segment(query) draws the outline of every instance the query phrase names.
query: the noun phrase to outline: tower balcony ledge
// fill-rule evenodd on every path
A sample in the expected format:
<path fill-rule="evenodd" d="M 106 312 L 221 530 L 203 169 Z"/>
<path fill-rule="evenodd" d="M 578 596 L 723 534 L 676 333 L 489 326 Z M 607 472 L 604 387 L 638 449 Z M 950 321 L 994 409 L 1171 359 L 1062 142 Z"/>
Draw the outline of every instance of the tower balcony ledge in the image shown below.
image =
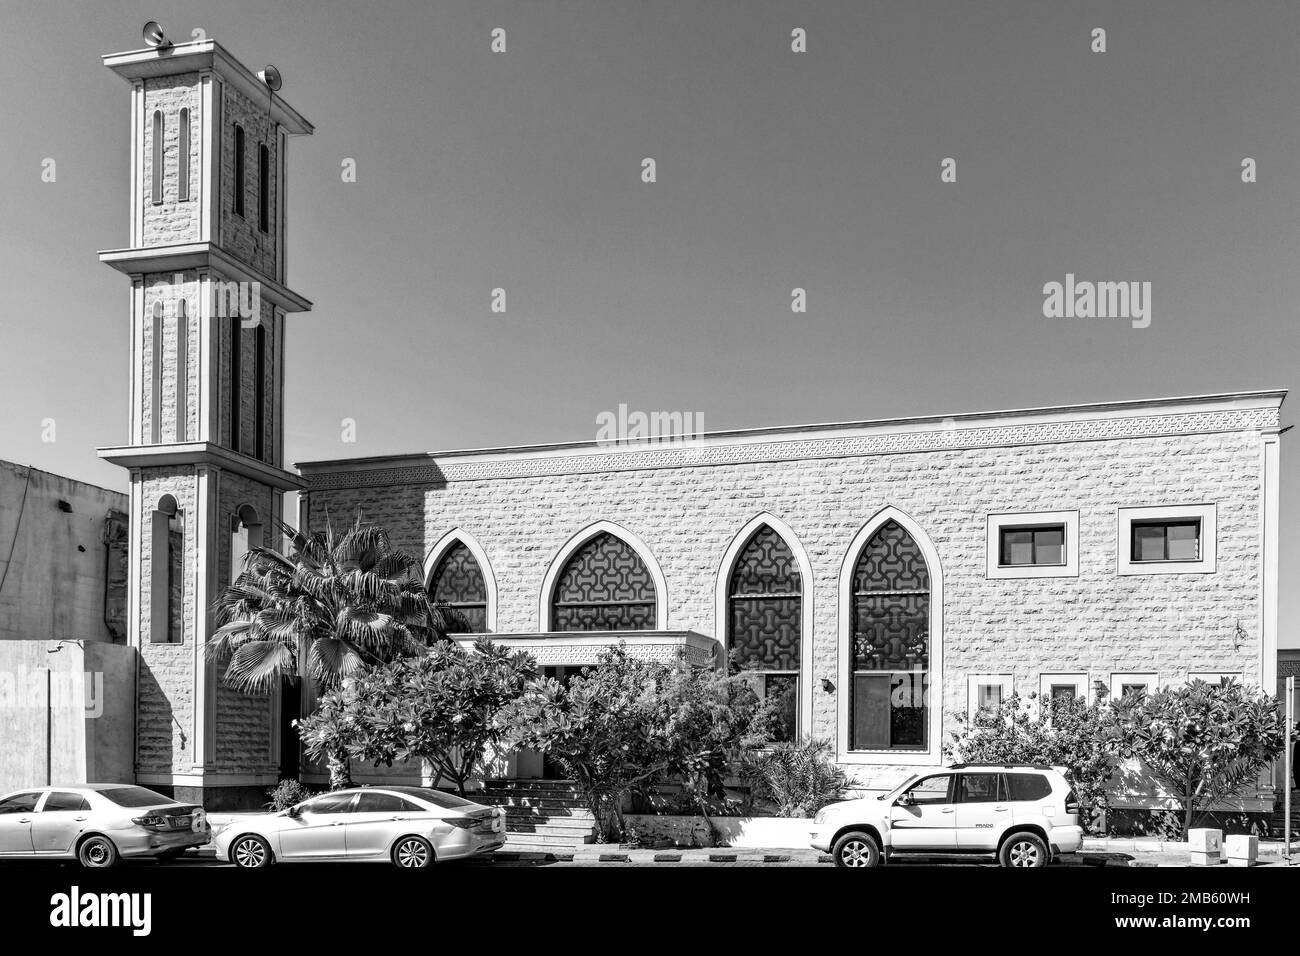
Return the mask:
<path fill-rule="evenodd" d="M 205 465 L 234 473 L 283 491 L 298 491 L 305 488 L 305 484 L 298 476 L 277 467 L 212 443 L 200 441 L 151 445 L 132 445 L 101 448 L 97 451 L 98 457 L 127 468 L 168 467 L 191 465 Z"/>
<path fill-rule="evenodd" d="M 100 261 L 127 275 L 170 272 L 207 268 L 214 270 L 229 280 L 259 284 L 262 296 L 284 312 L 303 312 L 312 310 L 312 302 L 248 264 L 241 261 L 213 242 L 194 242 L 105 250 L 99 252 Z"/>

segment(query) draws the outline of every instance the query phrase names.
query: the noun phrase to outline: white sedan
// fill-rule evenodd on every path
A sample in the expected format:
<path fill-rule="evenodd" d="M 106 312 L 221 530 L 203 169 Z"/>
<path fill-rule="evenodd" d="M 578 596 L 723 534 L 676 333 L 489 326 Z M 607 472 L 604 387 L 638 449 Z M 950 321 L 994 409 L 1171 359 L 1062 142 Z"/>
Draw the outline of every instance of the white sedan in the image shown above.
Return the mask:
<path fill-rule="evenodd" d="M 338 790 L 324 794 L 277 813 L 239 815 L 217 832 L 213 840 L 218 860 L 243 868 L 262 868 L 274 862 L 387 861 L 404 868 L 423 868 L 440 861 L 490 854 L 505 843 L 505 809 L 480 805 L 449 793 L 422 787 L 395 786 Z"/>

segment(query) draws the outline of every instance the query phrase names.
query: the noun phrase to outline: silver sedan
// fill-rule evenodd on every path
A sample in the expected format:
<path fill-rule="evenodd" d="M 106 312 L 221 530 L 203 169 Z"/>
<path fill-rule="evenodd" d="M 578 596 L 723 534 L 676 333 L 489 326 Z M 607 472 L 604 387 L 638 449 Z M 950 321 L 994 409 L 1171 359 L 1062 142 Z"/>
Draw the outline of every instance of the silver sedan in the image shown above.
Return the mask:
<path fill-rule="evenodd" d="M 112 866 L 124 858 L 173 859 L 190 848 L 209 843 L 210 832 L 202 807 L 180 802 L 140 786 L 113 784 L 92 784 L 36 788 L 0 795 L 0 859 L 24 858 L 75 859 L 86 868 L 102 868 Z"/>
<path fill-rule="evenodd" d="M 505 842 L 505 810 L 481 805 L 431 788 L 397 786 L 347 789 L 324 794 L 277 813 L 240 815 L 219 829 L 214 838 L 217 859 L 244 868 L 262 868 L 274 862 L 360 861 L 389 862 L 404 868 L 424 868 L 436 861 L 490 854 Z"/>

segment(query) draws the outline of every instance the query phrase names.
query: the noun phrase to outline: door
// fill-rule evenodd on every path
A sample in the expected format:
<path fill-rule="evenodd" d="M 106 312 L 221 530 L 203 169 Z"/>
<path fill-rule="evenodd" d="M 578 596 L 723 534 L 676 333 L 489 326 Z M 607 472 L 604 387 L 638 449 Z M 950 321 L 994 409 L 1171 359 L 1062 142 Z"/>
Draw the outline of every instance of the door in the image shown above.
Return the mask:
<path fill-rule="evenodd" d="M 542 668 L 543 676 L 557 680 L 563 686 L 567 686 L 568 681 L 573 677 L 581 674 L 581 666 L 567 665 L 569 666 L 547 666 Z M 541 754 L 541 779 L 550 779 L 561 780 L 569 778 L 558 762 L 552 759 L 549 754 Z"/>
<path fill-rule="evenodd" d="M 961 773 L 958 778 L 955 828 L 958 849 L 996 850 L 1001 833 L 1012 820 L 1011 808 L 1002 791 L 1002 775 L 998 773 Z"/>
<path fill-rule="evenodd" d="M 425 810 L 397 795 L 380 792 L 363 792 L 358 794 L 357 801 L 345 824 L 346 852 L 349 858 L 378 856 L 386 854 L 393 839 L 410 832 L 423 832 L 429 828 L 432 818 Z"/>
<path fill-rule="evenodd" d="M 0 802 L 0 854 L 30 854 L 33 850 L 31 830 L 37 803 L 41 795 L 40 791 L 15 794 Z"/>
<path fill-rule="evenodd" d="M 280 833 L 280 857 L 284 859 L 311 859 L 346 856 L 345 825 L 356 796 L 352 791 L 319 796 L 303 805 L 298 817 L 284 816 Z"/>
<path fill-rule="evenodd" d="M 926 849 L 938 851 L 950 851 L 956 848 L 955 825 L 954 774 L 943 773 L 923 777 L 896 798 L 890 811 L 892 847 L 896 849 Z"/>
<path fill-rule="evenodd" d="M 73 792 L 54 791 L 49 793 L 32 823 L 32 841 L 35 852 L 53 854 L 70 852 L 77 838 L 84 829 L 90 814 L 90 806 L 84 794 Z"/>

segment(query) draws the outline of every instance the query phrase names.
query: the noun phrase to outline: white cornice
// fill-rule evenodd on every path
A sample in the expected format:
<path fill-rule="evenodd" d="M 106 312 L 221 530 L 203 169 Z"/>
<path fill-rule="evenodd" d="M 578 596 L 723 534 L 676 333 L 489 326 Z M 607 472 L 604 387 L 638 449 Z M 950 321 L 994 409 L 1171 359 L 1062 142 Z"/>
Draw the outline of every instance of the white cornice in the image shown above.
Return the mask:
<path fill-rule="evenodd" d="M 207 465 L 231 472 L 280 490 L 302 490 L 306 485 L 295 475 L 213 443 L 201 441 L 152 445 L 131 445 L 97 449 L 98 457 L 127 468 Z"/>
<path fill-rule="evenodd" d="M 1275 390 L 1184 398 L 1117 402 L 972 414 L 718 432 L 686 440 L 662 440 L 610 445 L 590 442 L 474 450 L 299 463 L 298 468 L 312 489 L 478 480 L 860 456 L 1081 441 L 1172 436 L 1237 431 L 1259 431 L 1276 427 L 1285 391 Z"/>
<path fill-rule="evenodd" d="M 206 268 L 214 269 L 228 279 L 259 284 L 266 299 L 286 312 L 303 312 L 312 310 L 311 302 L 251 265 L 242 262 L 213 242 L 189 242 L 172 244 L 99 251 L 100 261 L 127 275 L 138 275 Z"/>

